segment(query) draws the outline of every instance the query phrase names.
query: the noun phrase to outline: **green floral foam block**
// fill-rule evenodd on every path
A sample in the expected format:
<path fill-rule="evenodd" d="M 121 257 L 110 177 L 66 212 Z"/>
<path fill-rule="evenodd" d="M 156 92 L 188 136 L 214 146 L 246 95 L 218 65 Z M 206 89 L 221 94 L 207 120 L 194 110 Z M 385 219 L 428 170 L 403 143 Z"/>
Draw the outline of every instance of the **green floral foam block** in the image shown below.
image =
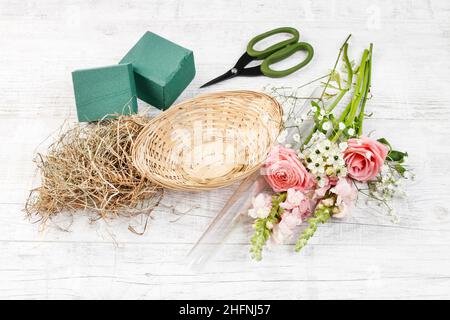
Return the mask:
<path fill-rule="evenodd" d="M 122 65 L 116 65 L 98 68 L 79 70 L 72 72 L 72 76 L 76 103 L 78 119 L 81 122 L 87 122 L 100 120 L 104 118 L 109 118 L 113 114 L 129 114 L 137 112 L 137 105 L 136 90 L 132 64 L 124 64 Z"/>
<path fill-rule="evenodd" d="M 189 84 L 195 76 L 195 69 L 193 52 L 174 43 L 151 32 L 146 32 L 130 51 L 129 51 L 119 63 L 132 63 L 134 71 L 137 94 L 138 98 L 160 109 L 164 110 L 171 106 L 172 104 Z"/>

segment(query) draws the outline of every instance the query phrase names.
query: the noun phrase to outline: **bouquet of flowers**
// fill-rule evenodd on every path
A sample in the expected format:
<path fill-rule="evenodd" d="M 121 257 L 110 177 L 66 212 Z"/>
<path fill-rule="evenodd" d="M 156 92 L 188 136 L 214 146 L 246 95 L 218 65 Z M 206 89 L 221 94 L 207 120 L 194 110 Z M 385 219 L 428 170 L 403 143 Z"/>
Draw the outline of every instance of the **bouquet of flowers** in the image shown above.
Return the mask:
<path fill-rule="evenodd" d="M 251 239 L 251 253 L 254 259 L 258 260 L 262 259 L 262 250 L 267 241 L 271 239 L 278 243 L 285 241 L 293 236 L 296 228 L 303 224 L 307 225 L 296 240 L 295 250 L 300 251 L 314 234 L 319 224 L 327 222 L 331 218 L 341 218 L 348 215 L 355 203 L 359 194 L 363 194 L 385 206 L 393 216 L 393 209 L 389 201 L 400 192 L 400 181 L 409 176 L 404 163 L 407 153 L 394 150 L 385 138 L 374 139 L 363 134 L 363 121 L 368 116 L 365 112 L 366 103 L 370 96 L 373 48 L 372 44 L 363 52 L 359 65 L 355 66 L 348 57 L 348 37 L 341 49 L 333 69 L 327 76 L 319 97 L 309 98 L 310 109 L 298 116 L 293 117 L 294 112 L 289 112 L 285 124 L 285 128 L 278 138 L 279 145 L 273 148 L 261 171 L 272 191 L 257 194 L 253 199 L 252 206 L 247 214 L 254 219 L 254 233 Z M 309 121 L 313 127 L 304 138 L 301 131 Z M 285 99 L 296 98 L 292 94 Z M 336 70 L 341 64 L 342 71 Z M 276 96 L 278 89 L 273 89 Z"/>

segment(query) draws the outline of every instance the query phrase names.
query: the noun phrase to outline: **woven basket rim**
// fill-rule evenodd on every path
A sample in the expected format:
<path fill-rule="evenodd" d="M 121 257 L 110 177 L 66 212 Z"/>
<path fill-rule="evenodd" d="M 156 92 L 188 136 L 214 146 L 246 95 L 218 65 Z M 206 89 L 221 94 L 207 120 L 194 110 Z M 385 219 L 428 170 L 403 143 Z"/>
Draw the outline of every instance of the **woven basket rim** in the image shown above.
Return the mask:
<path fill-rule="evenodd" d="M 188 108 L 183 112 L 189 112 L 189 108 L 195 107 L 195 102 L 210 98 L 214 99 L 217 98 L 230 96 L 234 97 L 241 95 L 251 97 L 256 99 L 263 97 L 269 101 L 266 105 L 271 105 L 273 112 L 277 115 L 278 119 L 274 119 L 273 127 L 267 129 L 267 133 L 271 130 L 277 130 L 274 138 L 269 142 L 272 147 L 276 138 L 282 128 L 282 119 L 283 111 L 281 106 L 277 100 L 266 93 L 248 90 L 230 90 L 203 94 L 179 103 L 175 105 L 153 118 L 140 133 L 133 146 L 133 162 L 140 172 L 149 180 L 159 185 L 168 189 L 176 190 L 199 191 L 219 188 L 227 186 L 237 181 L 247 177 L 259 169 L 262 165 L 264 161 L 259 161 L 255 164 L 249 165 L 247 170 L 236 175 L 214 181 L 210 181 L 206 184 L 201 184 L 186 180 L 182 183 L 171 182 L 166 178 L 163 179 L 161 175 L 149 172 L 148 167 L 146 171 L 142 170 L 136 159 L 138 158 L 139 143 L 151 134 L 153 128 L 153 132 L 163 126 L 166 120 L 170 119 L 173 115 L 179 112 L 180 108 Z M 167 172 L 175 172 L 169 166 Z M 270 148 L 264 151 L 267 157 Z"/>

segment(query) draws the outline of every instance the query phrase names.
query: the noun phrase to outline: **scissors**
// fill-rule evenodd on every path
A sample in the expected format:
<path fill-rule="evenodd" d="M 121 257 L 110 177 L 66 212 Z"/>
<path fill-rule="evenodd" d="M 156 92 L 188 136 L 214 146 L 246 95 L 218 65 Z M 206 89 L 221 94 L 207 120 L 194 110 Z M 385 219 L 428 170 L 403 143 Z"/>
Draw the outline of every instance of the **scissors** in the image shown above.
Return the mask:
<path fill-rule="evenodd" d="M 222 75 L 206 83 L 199 88 L 202 88 L 238 76 L 258 76 L 262 75 L 275 78 L 286 76 L 300 69 L 309 63 L 313 57 L 314 53 L 314 49 L 309 43 L 303 42 L 299 42 L 299 32 L 295 28 L 287 27 L 281 27 L 269 31 L 256 36 L 249 41 L 246 51 L 239 59 L 233 68 Z M 295 66 L 281 71 L 271 69 L 270 65 L 285 59 L 298 51 L 306 51 L 307 55 L 305 59 Z M 293 36 L 288 39 L 272 45 L 261 51 L 255 50 L 254 47 L 256 43 L 268 37 L 280 33 L 287 33 Z M 253 67 L 245 68 L 252 60 L 262 60 L 261 64 Z"/>

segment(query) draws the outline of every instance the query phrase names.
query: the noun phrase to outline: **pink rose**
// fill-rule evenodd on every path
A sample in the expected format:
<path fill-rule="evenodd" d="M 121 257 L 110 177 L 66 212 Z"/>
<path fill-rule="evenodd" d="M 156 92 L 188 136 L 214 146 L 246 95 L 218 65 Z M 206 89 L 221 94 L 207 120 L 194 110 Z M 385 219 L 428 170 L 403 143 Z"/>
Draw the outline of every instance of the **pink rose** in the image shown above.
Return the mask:
<path fill-rule="evenodd" d="M 295 151 L 291 149 L 280 146 L 275 146 L 271 151 L 265 164 L 264 164 L 262 173 L 265 177 L 266 180 L 275 192 L 281 192 L 286 191 L 291 188 L 305 192 L 311 190 L 315 183 L 313 175 L 311 175 L 300 161 Z"/>
<path fill-rule="evenodd" d="M 362 136 L 359 138 L 353 138 L 348 140 L 348 146 L 344 153 L 344 159 L 346 163 L 349 176 L 354 179 L 360 181 L 367 181 L 372 179 L 379 173 L 388 153 L 388 148 L 383 144 L 375 140 L 373 140 L 367 137 Z"/>

